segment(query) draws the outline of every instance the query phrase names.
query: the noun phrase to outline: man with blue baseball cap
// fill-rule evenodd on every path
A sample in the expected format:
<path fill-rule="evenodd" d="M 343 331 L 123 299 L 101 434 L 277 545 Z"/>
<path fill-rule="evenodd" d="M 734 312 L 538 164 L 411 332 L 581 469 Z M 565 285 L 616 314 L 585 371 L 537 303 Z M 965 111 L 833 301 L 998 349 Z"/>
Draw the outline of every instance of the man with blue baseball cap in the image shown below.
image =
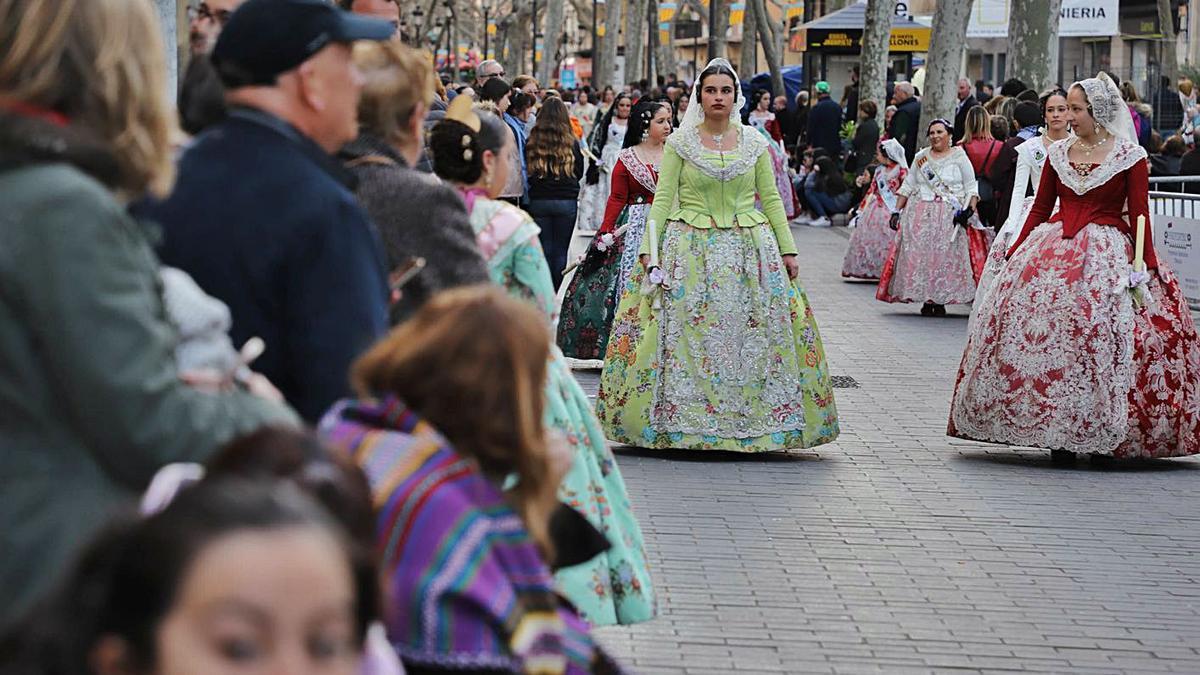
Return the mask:
<path fill-rule="evenodd" d="M 210 294 L 229 304 L 233 322 L 231 335 L 238 346 L 256 335 L 266 342 L 266 350 L 255 365 L 305 418 L 313 423 L 335 400 L 348 394 L 348 369 L 354 358 L 386 330 L 389 297 L 378 235 L 350 189 L 353 177 L 331 156 L 357 136 L 357 108 L 363 81 L 350 56 L 353 41 L 389 39 L 395 33 L 392 23 L 351 14 L 323 0 L 247 0 L 231 14 L 212 53 L 212 64 L 226 88 L 229 117 L 201 133 L 181 159 L 176 187 L 169 197 L 138 212 L 163 226 L 162 262 L 187 272 Z"/>

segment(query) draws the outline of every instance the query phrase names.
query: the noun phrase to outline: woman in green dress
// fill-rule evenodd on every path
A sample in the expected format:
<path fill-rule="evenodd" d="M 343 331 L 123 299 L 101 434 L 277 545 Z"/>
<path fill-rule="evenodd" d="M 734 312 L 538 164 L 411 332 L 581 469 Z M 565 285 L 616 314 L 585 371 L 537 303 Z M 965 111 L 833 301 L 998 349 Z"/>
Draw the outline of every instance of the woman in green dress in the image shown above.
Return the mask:
<path fill-rule="evenodd" d="M 554 345 L 549 356 L 547 383 L 546 422 L 549 430 L 571 446 L 575 461 L 559 489 L 560 498 L 587 518 L 609 541 L 611 548 L 588 562 L 559 570 L 555 575 L 561 590 L 592 625 L 629 624 L 653 619 L 658 608 L 647 564 L 641 528 L 634 516 L 622 477 L 585 394 L 571 372 L 560 350 Z M 437 174 L 460 189 L 482 254 L 494 282 L 543 311 L 547 330 L 552 332 L 558 306 L 550 272 L 538 239 L 539 228 L 526 212 L 496 198 L 505 183 L 508 164 L 505 158 L 515 150 L 512 135 L 500 119 L 485 110 L 472 110 L 468 97 L 462 97 L 463 103 L 451 104 L 446 118 L 435 127 L 429 140 Z"/>
<path fill-rule="evenodd" d="M 807 448 L 833 441 L 839 432 L 829 372 L 813 313 L 798 280 L 797 252 L 778 191 L 765 137 L 739 123 L 743 100 L 736 74 L 725 59 L 714 59 L 695 82 L 691 104 L 678 131 L 667 142 L 658 185 L 641 247 L 641 262 L 621 298 L 607 349 L 596 411 L 609 439 L 640 447 L 757 452 Z"/>

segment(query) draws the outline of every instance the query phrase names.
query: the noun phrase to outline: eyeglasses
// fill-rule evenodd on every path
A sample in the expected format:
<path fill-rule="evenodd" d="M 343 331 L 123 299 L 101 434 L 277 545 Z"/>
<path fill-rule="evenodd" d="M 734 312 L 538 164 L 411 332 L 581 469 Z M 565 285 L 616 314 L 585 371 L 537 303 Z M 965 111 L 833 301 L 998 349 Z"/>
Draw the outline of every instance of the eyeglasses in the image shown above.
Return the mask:
<path fill-rule="evenodd" d="M 216 23 L 223 26 L 229 21 L 232 12 L 228 10 L 220 10 L 214 11 L 210 9 L 206 3 L 201 3 L 197 6 L 188 6 L 187 10 L 187 14 L 189 21 L 193 21 L 202 20 Z"/>
<path fill-rule="evenodd" d="M 482 79 L 489 79 L 495 77 L 503 77 L 506 73 L 502 70 L 495 72 L 482 75 Z"/>

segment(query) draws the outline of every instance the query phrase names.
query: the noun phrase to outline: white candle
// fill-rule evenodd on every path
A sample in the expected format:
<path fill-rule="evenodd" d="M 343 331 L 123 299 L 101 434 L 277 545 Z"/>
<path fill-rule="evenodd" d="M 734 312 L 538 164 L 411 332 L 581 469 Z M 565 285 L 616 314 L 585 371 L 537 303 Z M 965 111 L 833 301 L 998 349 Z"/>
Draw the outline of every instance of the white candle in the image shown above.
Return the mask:
<path fill-rule="evenodd" d="M 1135 236 L 1135 243 L 1134 266 L 1135 271 L 1145 271 L 1145 264 L 1144 253 L 1146 229 L 1146 220 L 1144 215 L 1139 215 L 1137 219 L 1137 226 Z"/>
<path fill-rule="evenodd" d="M 657 267 L 659 264 L 659 255 L 658 236 L 656 222 L 649 219 L 646 226 L 647 228 L 650 262 L 650 267 Z"/>

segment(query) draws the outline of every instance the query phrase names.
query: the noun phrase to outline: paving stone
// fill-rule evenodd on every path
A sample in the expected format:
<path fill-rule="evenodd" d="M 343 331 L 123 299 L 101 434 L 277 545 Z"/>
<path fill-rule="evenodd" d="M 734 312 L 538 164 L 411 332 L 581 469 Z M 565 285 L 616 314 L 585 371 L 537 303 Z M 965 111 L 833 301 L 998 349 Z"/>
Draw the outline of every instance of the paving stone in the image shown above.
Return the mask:
<path fill-rule="evenodd" d="M 598 639 L 638 673 L 957 673 L 1123 673 L 1200 671 L 1200 540 L 1200 501 L 1194 498 L 1200 460 L 1153 460 L 1095 470 L 1086 460 L 1065 468 L 1050 463 L 1048 451 L 1009 449 L 944 437 L 952 385 L 965 338 L 967 307 L 952 307 L 947 318 L 920 317 L 918 307 L 878 303 L 871 284 L 842 282 L 839 275 L 846 239 L 842 229 L 795 228 L 803 280 L 820 326 L 832 372 L 859 385 L 835 390 L 842 426 L 842 437 L 832 445 L 788 456 L 738 456 L 615 448 L 644 532 L 663 611 L 653 623 L 598 629 Z M 575 371 L 586 391 L 596 393 L 596 371 Z"/>

